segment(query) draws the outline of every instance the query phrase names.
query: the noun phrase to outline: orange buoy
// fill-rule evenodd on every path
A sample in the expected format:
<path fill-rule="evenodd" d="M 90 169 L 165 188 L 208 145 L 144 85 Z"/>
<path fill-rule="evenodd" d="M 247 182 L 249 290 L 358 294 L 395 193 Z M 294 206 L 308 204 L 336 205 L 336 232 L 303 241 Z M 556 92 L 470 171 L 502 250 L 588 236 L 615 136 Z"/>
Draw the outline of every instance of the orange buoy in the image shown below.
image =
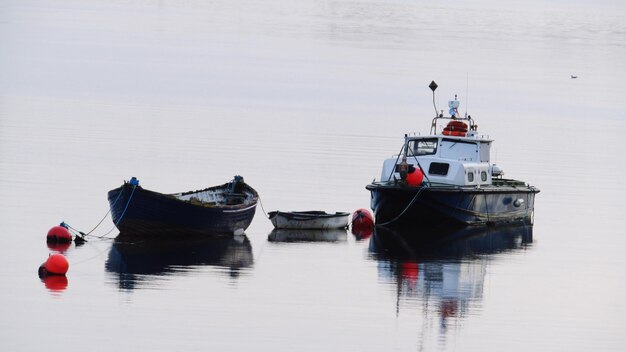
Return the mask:
<path fill-rule="evenodd" d="M 50 229 L 47 234 L 47 243 L 72 243 L 72 236 L 67 228 L 63 226 L 59 225 L 60 226 L 55 226 Z"/>
<path fill-rule="evenodd" d="M 407 178 L 407 183 L 408 185 L 417 186 L 421 184 L 424 178 L 424 174 L 422 172 L 419 168 L 414 168 L 413 172 L 408 173 Z"/>
<path fill-rule="evenodd" d="M 53 254 L 48 257 L 45 263 L 40 266 L 39 271 L 39 277 L 50 275 L 65 275 L 69 268 L 69 263 L 65 256 L 61 254 Z"/>

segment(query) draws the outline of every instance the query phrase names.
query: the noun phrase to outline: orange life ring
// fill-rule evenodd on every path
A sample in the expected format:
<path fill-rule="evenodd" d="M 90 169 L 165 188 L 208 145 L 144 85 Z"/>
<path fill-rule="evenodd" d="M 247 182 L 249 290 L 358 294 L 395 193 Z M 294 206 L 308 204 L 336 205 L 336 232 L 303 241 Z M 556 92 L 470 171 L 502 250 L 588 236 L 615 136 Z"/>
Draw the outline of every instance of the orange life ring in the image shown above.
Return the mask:
<path fill-rule="evenodd" d="M 447 124 L 446 129 L 451 130 L 466 132 L 468 131 L 468 125 L 465 123 L 461 121 L 451 121 Z"/>
<path fill-rule="evenodd" d="M 466 136 L 466 132 L 456 131 L 448 130 L 444 129 L 442 133 L 443 135 L 452 136 L 459 136 L 464 137 Z"/>
<path fill-rule="evenodd" d="M 468 125 L 465 123 L 461 121 L 450 121 L 444 129 L 443 128 L 442 134 L 446 135 L 457 136 L 465 136 L 468 130 Z"/>

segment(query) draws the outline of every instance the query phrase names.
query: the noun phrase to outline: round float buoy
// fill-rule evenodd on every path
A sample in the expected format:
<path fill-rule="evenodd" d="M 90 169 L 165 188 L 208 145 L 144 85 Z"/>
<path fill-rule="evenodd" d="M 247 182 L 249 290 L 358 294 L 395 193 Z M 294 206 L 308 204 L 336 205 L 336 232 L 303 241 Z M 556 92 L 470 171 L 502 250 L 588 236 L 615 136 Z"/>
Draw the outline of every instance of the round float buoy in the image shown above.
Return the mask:
<path fill-rule="evenodd" d="M 422 172 L 419 168 L 415 168 L 413 172 L 407 174 L 407 183 L 408 185 L 417 186 L 421 184 L 424 178 L 424 174 Z"/>
<path fill-rule="evenodd" d="M 360 209 L 356 210 L 352 215 L 352 228 L 369 228 L 373 227 L 374 223 L 373 217 L 370 211 L 361 207 Z"/>
<path fill-rule="evenodd" d="M 69 268 L 69 263 L 66 258 L 66 257 L 61 254 L 53 254 L 48 257 L 45 263 L 42 264 L 39 268 L 39 276 L 44 277 L 48 275 L 65 275 Z"/>
<path fill-rule="evenodd" d="M 50 229 L 47 234 L 47 243 L 72 243 L 72 235 L 66 227 L 59 225 L 60 226 L 55 226 Z"/>
<path fill-rule="evenodd" d="M 373 217 L 370 211 L 364 208 L 360 208 L 353 213 L 351 222 L 352 226 L 351 229 L 351 233 L 359 240 L 368 238 L 372 235 L 374 226 L 374 222 Z"/>

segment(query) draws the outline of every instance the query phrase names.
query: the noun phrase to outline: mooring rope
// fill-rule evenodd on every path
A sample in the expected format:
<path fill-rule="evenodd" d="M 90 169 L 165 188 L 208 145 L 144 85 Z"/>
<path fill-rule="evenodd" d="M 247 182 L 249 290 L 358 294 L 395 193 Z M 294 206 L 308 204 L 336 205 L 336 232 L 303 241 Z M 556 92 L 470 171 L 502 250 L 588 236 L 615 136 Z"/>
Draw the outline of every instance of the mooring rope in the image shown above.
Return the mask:
<path fill-rule="evenodd" d="M 261 207 L 262 210 L 266 218 L 269 219 L 269 217 L 263 206 L 261 199 L 261 197 L 260 196 L 256 197 L 258 198 L 258 202 Z"/>
<path fill-rule="evenodd" d="M 123 192 L 123 189 L 118 195 L 115 200 L 113 204 L 110 206 L 108 211 L 107 212 L 97 225 L 91 230 L 85 234 L 82 235 L 86 236 L 84 235 L 89 235 L 97 228 L 101 225 L 103 221 L 107 218 L 111 211 L 111 207 L 112 209 L 116 204 L 117 202 L 120 198 Z"/>
<path fill-rule="evenodd" d="M 82 232 L 75 228 L 64 222 L 63 223 L 70 231 L 74 232 L 74 236 L 80 237 L 84 239 L 85 236 L 88 236 L 102 239 L 103 238 L 111 233 L 117 226 L 120 222 L 124 216 L 132 199 L 134 193 L 137 185 L 133 185 L 133 188 L 130 195 L 128 200 L 120 217 L 111 229 L 104 234 L 100 236 L 91 235 L 91 233 L 99 227 L 111 212 L 111 210 L 117 203 L 121 196 L 124 191 L 124 189 L 121 190 L 113 203 L 105 215 L 100 221 L 93 229 L 86 233 Z"/>
<path fill-rule="evenodd" d="M 395 172 L 395 166 L 398 165 L 398 160 L 400 160 L 401 152 L 402 154 L 402 149 L 404 149 L 404 145 L 403 145 L 400 150 L 397 157 L 395 162 L 394 165 L 394 169 L 390 174 L 387 180 L 387 182 L 389 182 L 394 174 Z"/>
<path fill-rule="evenodd" d="M 115 224 L 116 228 L 117 226 L 123 218 L 126 212 L 131 201 L 137 186 L 138 185 L 133 185 L 133 188 L 129 197 L 128 202 L 127 202 L 123 211 L 120 217 L 116 223 Z"/>
<path fill-rule="evenodd" d="M 411 149 L 412 155 L 415 160 L 416 163 L 423 175 L 426 179 L 429 185 L 432 185 L 430 180 L 418 160 L 416 154 L 417 154 L 415 150 L 412 147 Z"/>
<path fill-rule="evenodd" d="M 377 223 L 376 225 L 384 226 L 394 222 L 396 221 L 405 214 L 408 209 L 412 206 L 424 190 L 429 187 L 423 186 L 418 191 L 409 203 L 404 209 L 401 213 L 391 220 L 384 223 Z"/>

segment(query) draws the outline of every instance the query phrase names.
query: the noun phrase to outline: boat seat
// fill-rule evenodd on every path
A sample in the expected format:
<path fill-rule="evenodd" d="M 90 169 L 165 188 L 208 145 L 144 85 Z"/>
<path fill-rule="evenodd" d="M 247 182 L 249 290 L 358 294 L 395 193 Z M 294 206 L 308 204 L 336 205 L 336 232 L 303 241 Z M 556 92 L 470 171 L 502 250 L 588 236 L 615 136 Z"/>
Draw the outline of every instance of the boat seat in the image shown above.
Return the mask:
<path fill-rule="evenodd" d="M 225 204 L 230 205 L 235 205 L 244 203 L 246 196 L 242 193 L 238 193 L 226 192 L 224 193 L 223 193 Z"/>

